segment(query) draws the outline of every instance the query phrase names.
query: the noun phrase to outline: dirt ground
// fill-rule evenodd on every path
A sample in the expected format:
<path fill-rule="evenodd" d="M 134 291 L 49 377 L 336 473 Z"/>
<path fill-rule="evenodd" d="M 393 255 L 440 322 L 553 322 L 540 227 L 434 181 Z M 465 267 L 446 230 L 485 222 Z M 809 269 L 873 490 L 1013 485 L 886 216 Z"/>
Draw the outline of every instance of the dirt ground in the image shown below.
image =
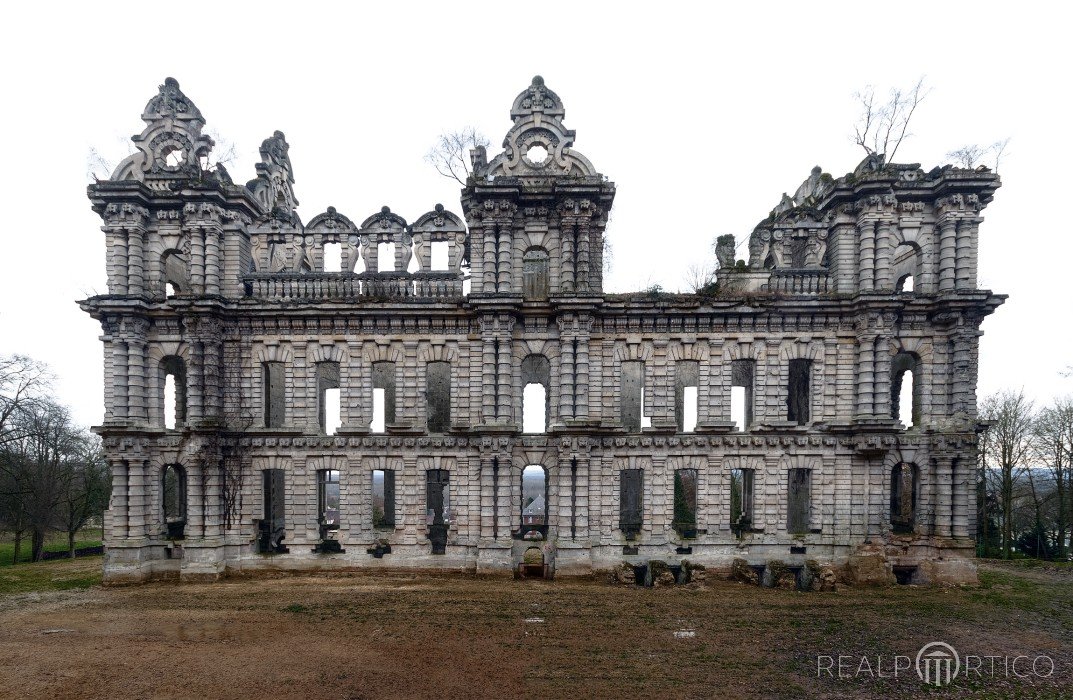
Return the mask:
<path fill-rule="evenodd" d="M 504 581 L 454 577 L 343 575 L 228 580 L 217 584 L 157 583 L 126 587 L 0 595 L 0 698 L 378 698 L 565 697 L 606 698 L 1073 697 L 1073 574 L 1069 570 L 983 565 L 980 587 L 953 589 L 899 587 L 811 593 L 761 589 L 722 581 L 707 582 L 703 588 L 648 589 L 610 585 L 602 581 Z M 924 686 L 913 671 L 904 669 L 893 679 L 894 655 L 912 657 L 927 641 L 947 641 L 963 655 L 1024 657 L 1020 669 L 1024 679 L 998 669 L 960 678 L 939 692 Z M 841 655 L 844 679 L 817 670 Z M 1030 664 L 1042 654 L 1054 660 L 1053 674 L 1038 661 L 1034 676 Z M 89 562 L 54 565 L 85 568 Z"/>

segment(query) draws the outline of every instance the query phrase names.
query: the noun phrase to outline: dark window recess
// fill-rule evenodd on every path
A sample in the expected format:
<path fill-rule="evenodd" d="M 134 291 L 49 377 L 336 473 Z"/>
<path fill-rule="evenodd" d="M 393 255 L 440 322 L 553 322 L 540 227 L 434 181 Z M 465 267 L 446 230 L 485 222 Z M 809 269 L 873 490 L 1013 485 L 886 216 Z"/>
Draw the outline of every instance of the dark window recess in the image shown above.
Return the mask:
<path fill-rule="evenodd" d="M 283 542 L 286 533 L 285 526 L 285 494 L 284 473 L 283 469 L 268 469 L 262 471 L 263 511 L 263 518 L 258 524 L 258 551 L 263 554 L 274 553 L 282 553 L 288 551 Z"/>
<path fill-rule="evenodd" d="M 432 548 L 431 553 L 435 555 L 441 555 L 445 554 L 450 516 L 448 494 L 449 474 L 447 470 L 435 470 L 427 470 L 426 477 L 426 504 L 428 535 Z"/>
<path fill-rule="evenodd" d="M 789 469 L 788 480 L 787 519 L 787 531 L 792 534 L 800 534 L 809 532 L 810 520 L 810 488 L 811 470 L 802 468 Z"/>
<path fill-rule="evenodd" d="M 386 425 L 394 424 L 396 420 L 396 398 L 395 375 L 395 362 L 382 361 L 373 363 L 372 371 L 373 389 L 382 389 L 384 393 L 384 417 Z"/>
<path fill-rule="evenodd" d="M 451 368 L 449 362 L 435 361 L 427 363 L 426 370 L 426 397 L 428 432 L 433 433 L 444 433 L 450 428 Z"/>
<path fill-rule="evenodd" d="M 672 526 L 681 537 L 688 538 L 696 537 L 697 524 L 696 520 L 697 510 L 697 487 L 698 473 L 696 469 L 677 469 L 674 474 L 674 484 L 673 517 Z"/>
<path fill-rule="evenodd" d="M 185 527 L 187 516 L 187 481 L 185 469 L 181 465 L 172 464 L 165 467 L 163 472 L 161 485 L 162 495 L 163 520 L 169 539 L 182 539 L 185 534 Z"/>
<path fill-rule="evenodd" d="M 808 249 L 808 238 L 793 238 L 790 242 L 790 264 L 793 269 L 800 269 L 806 267 L 806 261 Z"/>
<path fill-rule="evenodd" d="M 627 540 L 633 540 L 635 536 L 641 529 L 643 521 L 643 469 L 627 469 L 620 471 L 620 530 L 625 533 Z"/>
<path fill-rule="evenodd" d="M 788 392 L 787 401 L 787 420 L 802 425 L 807 424 L 810 418 L 809 414 L 810 404 L 810 375 L 811 361 L 807 359 L 794 359 L 789 362 Z"/>
<path fill-rule="evenodd" d="M 752 425 L 754 415 L 753 404 L 755 361 L 748 359 L 736 360 L 731 361 L 732 386 L 744 388 L 745 399 L 744 414 L 744 425 L 742 429 L 746 430 Z"/>
<path fill-rule="evenodd" d="M 675 368 L 675 397 L 677 432 L 685 432 L 685 387 L 699 387 L 699 361 L 678 361 Z"/>
<path fill-rule="evenodd" d="M 264 426 L 271 428 L 283 427 L 285 420 L 285 371 L 283 362 L 264 362 L 262 366 L 262 371 L 264 402 Z"/>
<path fill-rule="evenodd" d="M 549 295 L 549 255 L 547 251 L 541 248 L 531 248 L 524 253 L 522 274 L 523 288 L 523 296 L 526 301 L 535 301 L 546 300 Z"/>
<path fill-rule="evenodd" d="M 377 529 L 393 529 L 395 525 L 395 470 L 373 470 L 372 475 L 372 493 L 373 527 Z"/>
<path fill-rule="evenodd" d="M 754 469 L 732 469 L 730 474 L 731 482 L 731 504 L 730 521 L 732 530 L 739 533 L 752 527 L 754 480 Z"/>
<path fill-rule="evenodd" d="M 326 416 L 326 393 L 328 389 L 340 389 L 340 368 L 339 363 L 327 361 L 316 363 L 316 370 L 318 413 L 318 424 L 322 433 L 326 432 L 327 427 Z"/>
<path fill-rule="evenodd" d="M 635 433 L 641 431 L 642 401 L 642 395 L 644 379 L 644 363 L 639 361 L 623 361 L 621 365 L 621 421 L 627 432 Z"/>
<path fill-rule="evenodd" d="M 891 523 L 894 531 L 900 533 L 911 533 L 915 525 L 915 514 L 917 502 L 917 470 L 914 464 L 900 463 L 892 468 L 890 496 Z"/>

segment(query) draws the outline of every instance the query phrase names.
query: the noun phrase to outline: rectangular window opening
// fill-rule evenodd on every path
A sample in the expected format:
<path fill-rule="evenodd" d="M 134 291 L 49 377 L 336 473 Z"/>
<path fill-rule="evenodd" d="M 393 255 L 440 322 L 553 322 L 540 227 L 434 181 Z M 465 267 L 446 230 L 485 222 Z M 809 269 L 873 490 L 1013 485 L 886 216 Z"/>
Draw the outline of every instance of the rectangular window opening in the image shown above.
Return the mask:
<path fill-rule="evenodd" d="M 546 432 L 547 426 L 547 392 L 544 384 L 530 383 L 525 386 L 523 390 L 523 432 L 541 434 Z"/>
<path fill-rule="evenodd" d="M 258 551 L 263 554 L 274 553 L 281 553 L 287 551 L 283 543 L 286 532 L 284 471 L 280 469 L 267 469 L 262 471 L 263 513 L 263 518 L 258 525 Z"/>
<path fill-rule="evenodd" d="M 810 511 L 811 507 L 810 490 L 811 470 L 806 468 L 795 468 L 789 470 L 788 479 L 787 518 L 787 531 L 791 534 L 799 534 L 808 533 L 810 526 Z"/>
<path fill-rule="evenodd" d="M 325 435 L 334 435 L 341 424 L 341 400 L 339 388 L 326 389 L 324 394 L 325 414 Z"/>
<path fill-rule="evenodd" d="M 447 271 L 449 268 L 449 247 L 450 245 L 448 241 L 432 241 L 431 246 L 431 270 L 436 271 Z"/>
<path fill-rule="evenodd" d="M 340 367 L 338 362 L 325 361 L 316 363 L 318 423 L 322 434 L 332 435 L 339 425 L 340 397 Z M 334 411 L 334 416 L 330 416 L 329 410 Z"/>
<path fill-rule="evenodd" d="M 318 522 L 321 532 L 321 539 L 327 539 L 339 528 L 340 506 L 340 472 L 336 470 L 318 470 Z"/>
<path fill-rule="evenodd" d="M 264 426 L 270 428 L 282 427 L 284 424 L 285 404 L 284 364 L 280 362 L 267 362 L 262 364 L 264 407 Z"/>
<path fill-rule="evenodd" d="M 374 388 L 373 393 L 373 415 L 370 427 L 371 432 L 376 433 L 384 433 L 386 428 L 385 421 L 385 389 L 379 388 Z"/>
<path fill-rule="evenodd" d="M 675 366 L 675 415 L 678 432 L 688 433 L 694 432 L 698 421 L 699 405 L 699 362 L 690 360 L 677 362 Z"/>
<path fill-rule="evenodd" d="M 696 469 L 677 469 L 674 475 L 674 493 L 672 526 L 682 538 L 692 538 L 696 536 L 697 524 L 697 489 L 698 473 Z"/>
<path fill-rule="evenodd" d="M 683 401 L 684 405 L 682 433 L 691 433 L 695 431 L 698 420 L 699 394 L 698 387 L 694 386 L 688 386 L 683 388 Z"/>
<path fill-rule="evenodd" d="M 372 492 L 373 528 L 378 529 L 393 529 L 395 525 L 395 470 L 372 470 Z"/>
<path fill-rule="evenodd" d="M 394 272 L 396 264 L 395 259 L 395 242 L 379 242 L 377 248 L 377 268 L 378 272 Z"/>
<path fill-rule="evenodd" d="M 810 417 L 810 377 L 811 361 L 807 359 L 792 359 L 789 363 L 787 406 L 787 420 L 800 425 L 808 424 Z"/>
<path fill-rule="evenodd" d="M 176 377 L 172 374 L 167 374 L 165 379 L 164 398 L 164 425 L 165 429 L 171 430 L 176 428 L 177 404 Z"/>
<path fill-rule="evenodd" d="M 755 360 L 733 360 L 731 364 L 732 383 L 731 392 L 731 419 L 736 425 L 738 431 L 745 431 L 749 429 L 753 421 L 753 392 L 755 369 Z"/>
<path fill-rule="evenodd" d="M 323 263 L 323 268 L 324 272 L 342 272 L 342 247 L 340 243 L 334 243 L 330 242 L 324 244 L 323 251 L 324 258 Z"/>
<path fill-rule="evenodd" d="M 428 432 L 433 433 L 444 433 L 450 428 L 451 422 L 450 410 L 451 390 L 451 368 L 450 363 L 442 361 L 435 361 L 427 363 L 426 370 L 426 403 Z"/>
<path fill-rule="evenodd" d="M 626 540 L 633 540 L 638 532 L 640 532 L 643 522 L 643 469 L 626 469 L 620 471 L 620 519 L 619 528 L 626 536 Z"/>
<path fill-rule="evenodd" d="M 370 430 L 376 433 L 382 433 L 386 431 L 386 427 L 395 423 L 395 363 L 387 361 L 373 362 L 372 373 L 373 399 L 373 415 Z"/>
<path fill-rule="evenodd" d="M 752 524 L 754 469 L 732 469 L 730 474 L 731 484 L 730 520 L 732 530 L 739 533 L 750 528 Z"/>
<path fill-rule="evenodd" d="M 621 392 L 620 401 L 621 421 L 627 432 L 640 432 L 642 425 L 643 403 L 643 376 L 644 366 L 642 361 L 623 361 L 621 365 Z"/>

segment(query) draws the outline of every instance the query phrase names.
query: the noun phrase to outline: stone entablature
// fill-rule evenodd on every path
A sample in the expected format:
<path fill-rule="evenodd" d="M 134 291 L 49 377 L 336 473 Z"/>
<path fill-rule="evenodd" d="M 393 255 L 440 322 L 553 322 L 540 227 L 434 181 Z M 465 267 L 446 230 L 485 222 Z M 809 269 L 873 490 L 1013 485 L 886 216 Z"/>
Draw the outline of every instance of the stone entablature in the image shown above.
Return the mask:
<path fill-rule="evenodd" d="M 390 566 L 510 572 L 537 552 L 550 573 L 579 574 L 632 561 L 681 559 L 727 568 L 733 559 L 844 562 L 863 556 L 885 556 L 885 567 L 916 567 L 930 580 L 963 576 L 974 530 L 971 484 L 977 433 L 975 386 L 980 322 L 1005 298 L 975 287 L 979 212 L 993 197 L 999 178 L 986 170 L 922 169 L 871 158 L 838 180 L 817 169 L 754 229 L 747 261 L 735 261 L 733 236 L 720 236 L 718 285 L 697 295 L 603 294 L 603 235 L 616 190 L 573 145 L 561 100 L 537 78 L 515 101 L 503 152 L 491 159 L 478 147 L 458 216 L 439 204 L 410 223 L 386 206 L 357 223 L 332 207 L 304 223 L 298 214 L 289 146 L 280 131 L 263 141 L 256 178 L 239 187 L 222 167 L 208 168 L 204 118 L 171 78 L 147 106 L 136 153 L 88 191 L 108 244 L 108 293 L 81 303 L 103 325 L 106 417 L 99 429 L 114 470 L 113 498 L 106 525 L 106 580 L 117 581 L 171 575 L 200 578 L 243 569 Z M 540 429 L 525 431 L 526 397 L 536 387 L 544 400 Z M 326 436 L 328 397 L 338 391 L 338 426 Z M 544 469 L 540 502 L 526 479 L 534 465 Z M 912 407 L 898 407 L 901 382 L 913 381 Z M 542 523 L 525 507 L 545 503 Z"/>

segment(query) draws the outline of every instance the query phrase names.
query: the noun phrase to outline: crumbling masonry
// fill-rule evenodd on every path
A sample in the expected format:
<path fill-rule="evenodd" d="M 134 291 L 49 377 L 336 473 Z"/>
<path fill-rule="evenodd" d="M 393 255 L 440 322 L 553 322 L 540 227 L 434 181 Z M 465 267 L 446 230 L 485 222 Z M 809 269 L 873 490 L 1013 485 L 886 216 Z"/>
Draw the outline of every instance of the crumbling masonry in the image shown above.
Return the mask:
<path fill-rule="evenodd" d="M 108 293 L 80 303 L 103 327 L 106 416 L 100 428 L 114 477 L 106 525 L 106 582 L 171 576 L 198 579 L 260 569 L 414 568 L 572 576 L 650 560 L 694 562 L 729 571 L 736 558 L 752 566 L 803 567 L 809 560 L 840 567 L 858 580 L 973 581 L 974 483 L 978 430 L 975 397 L 979 325 L 1005 298 L 976 288 L 979 214 L 1000 184 L 990 171 L 887 163 L 876 155 L 837 180 L 818 169 L 758 225 L 749 237 L 749 261 L 736 261 L 733 236 L 720 237 L 718 281 L 694 295 L 603 293 L 603 234 L 616 189 L 574 146 L 561 100 L 537 78 L 515 99 L 502 152 L 490 159 L 477 147 L 460 204 L 464 219 L 439 205 L 410 223 L 386 207 L 357 223 L 333 208 L 302 223 L 287 142 L 279 131 L 263 142 L 255 179 L 237 186 L 222 166 L 211 166 L 203 116 L 170 77 L 146 106 L 136 152 L 88 192 L 107 241 Z"/>

